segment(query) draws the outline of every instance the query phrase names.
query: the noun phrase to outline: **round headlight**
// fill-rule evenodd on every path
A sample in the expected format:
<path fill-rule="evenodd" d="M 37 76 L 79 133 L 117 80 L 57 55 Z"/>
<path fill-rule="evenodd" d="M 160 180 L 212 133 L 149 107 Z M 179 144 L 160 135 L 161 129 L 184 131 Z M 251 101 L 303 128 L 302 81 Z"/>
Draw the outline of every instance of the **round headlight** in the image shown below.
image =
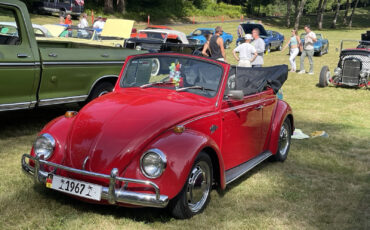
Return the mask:
<path fill-rule="evenodd" d="M 335 76 L 340 76 L 342 73 L 342 69 L 338 67 L 336 68 L 335 68 L 334 72 Z"/>
<path fill-rule="evenodd" d="M 144 153 L 140 160 L 141 170 L 144 175 L 149 178 L 157 178 L 162 174 L 166 167 L 167 163 L 166 157 L 163 152 L 158 149 L 152 149 Z"/>
<path fill-rule="evenodd" d="M 141 46 L 136 46 L 136 50 L 138 50 L 138 51 L 142 49 Z"/>
<path fill-rule="evenodd" d="M 49 134 L 45 133 L 37 137 L 37 138 L 34 144 L 34 150 L 35 154 L 39 157 L 43 156 L 43 157 L 45 160 L 49 158 L 50 158 L 53 153 L 55 146 L 55 141 L 53 137 Z"/>
<path fill-rule="evenodd" d="M 368 71 L 366 70 L 361 70 L 360 73 L 360 77 L 364 78 L 367 77 L 368 73 Z"/>

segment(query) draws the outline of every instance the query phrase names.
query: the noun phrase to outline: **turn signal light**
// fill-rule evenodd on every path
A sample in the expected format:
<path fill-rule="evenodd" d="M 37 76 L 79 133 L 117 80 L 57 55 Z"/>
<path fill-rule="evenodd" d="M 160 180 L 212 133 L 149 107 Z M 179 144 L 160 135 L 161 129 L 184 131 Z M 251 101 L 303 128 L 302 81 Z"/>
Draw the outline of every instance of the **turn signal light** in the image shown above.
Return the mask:
<path fill-rule="evenodd" d="M 175 133 L 183 133 L 185 131 L 185 127 L 181 125 L 177 125 L 179 126 L 175 126 L 173 130 Z"/>
<path fill-rule="evenodd" d="M 67 111 L 64 116 L 67 118 L 71 118 L 77 115 L 78 112 L 74 111 Z"/>

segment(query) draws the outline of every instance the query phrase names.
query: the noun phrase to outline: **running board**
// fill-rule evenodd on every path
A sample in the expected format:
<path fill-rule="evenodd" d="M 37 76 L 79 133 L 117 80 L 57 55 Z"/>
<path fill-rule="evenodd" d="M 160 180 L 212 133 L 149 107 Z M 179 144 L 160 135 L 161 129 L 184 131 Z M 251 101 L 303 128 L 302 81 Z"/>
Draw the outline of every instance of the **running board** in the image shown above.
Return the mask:
<path fill-rule="evenodd" d="M 260 163 L 272 155 L 273 154 L 269 151 L 265 151 L 267 152 L 262 152 L 261 154 L 250 160 L 244 163 L 226 171 L 226 184 L 228 184 L 240 177 L 252 169 Z"/>

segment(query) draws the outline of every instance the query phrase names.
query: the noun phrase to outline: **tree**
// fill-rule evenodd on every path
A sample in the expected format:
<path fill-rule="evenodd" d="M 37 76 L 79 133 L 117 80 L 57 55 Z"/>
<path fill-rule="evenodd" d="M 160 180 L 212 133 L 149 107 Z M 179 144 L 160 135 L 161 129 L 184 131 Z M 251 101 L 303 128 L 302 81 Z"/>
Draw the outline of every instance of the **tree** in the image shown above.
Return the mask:
<path fill-rule="evenodd" d="M 287 11 L 286 15 L 287 25 L 288 29 L 290 26 L 290 13 L 291 15 L 290 11 L 291 11 L 292 0 L 288 0 L 287 3 Z"/>
<path fill-rule="evenodd" d="M 118 12 L 123 14 L 126 13 L 126 7 L 125 0 L 117 0 L 117 10 Z"/>
<path fill-rule="evenodd" d="M 114 9 L 113 11 L 113 0 L 104 0 L 104 12 L 107 13 L 113 13 Z"/>
<path fill-rule="evenodd" d="M 338 15 L 339 15 L 339 11 L 341 3 L 341 0 L 337 0 L 336 9 L 334 17 L 331 28 L 336 28 L 336 24 Z"/>
<path fill-rule="evenodd" d="M 321 30 L 322 30 L 322 25 L 324 12 L 326 7 L 327 1 L 328 0 L 323 0 L 323 2 L 320 10 L 318 15 L 318 19 L 317 24 L 318 22 L 318 29 Z"/>
<path fill-rule="evenodd" d="M 347 25 L 347 21 L 348 13 L 350 6 L 351 5 L 350 0 L 347 0 L 345 14 L 344 13 L 343 24 L 346 25 Z"/>
<path fill-rule="evenodd" d="M 300 5 L 299 3 L 298 13 L 296 17 L 295 24 L 294 28 L 297 30 L 299 26 L 299 22 L 300 18 L 302 15 L 305 3 L 306 3 L 306 0 L 301 0 Z"/>
<path fill-rule="evenodd" d="M 355 4 L 352 10 L 352 13 L 349 19 L 349 25 L 348 25 L 350 29 L 352 26 L 352 22 L 353 16 L 355 12 L 355 10 L 358 4 L 359 0 L 356 0 Z"/>

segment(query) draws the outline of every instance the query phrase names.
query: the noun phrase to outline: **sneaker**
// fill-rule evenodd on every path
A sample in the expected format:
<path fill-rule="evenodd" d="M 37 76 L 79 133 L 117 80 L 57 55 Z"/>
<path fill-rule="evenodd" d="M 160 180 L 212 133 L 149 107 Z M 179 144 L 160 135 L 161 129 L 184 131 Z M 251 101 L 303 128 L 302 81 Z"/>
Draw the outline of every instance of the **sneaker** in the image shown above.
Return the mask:
<path fill-rule="evenodd" d="M 311 75 L 314 75 L 314 72 L 310 72 L 307 74 Z"/>
<path fill-rule="evenodd" d="M 305 70 L 302 70 L 297 73 L 299 74 L 305 74 Z"/>

